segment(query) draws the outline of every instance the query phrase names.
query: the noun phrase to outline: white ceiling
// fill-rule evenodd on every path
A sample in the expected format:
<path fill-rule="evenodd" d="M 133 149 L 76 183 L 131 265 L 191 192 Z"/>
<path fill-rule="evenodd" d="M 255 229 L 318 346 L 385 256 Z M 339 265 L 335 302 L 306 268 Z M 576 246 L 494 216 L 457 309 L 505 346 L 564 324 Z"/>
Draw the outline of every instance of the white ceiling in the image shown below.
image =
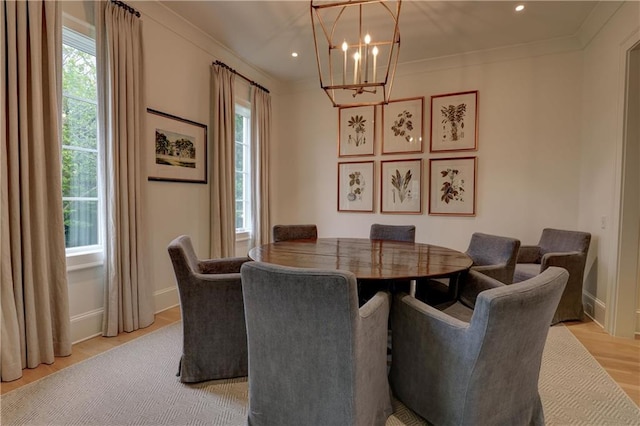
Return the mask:
<path fill-rule="evenodd" d="M 399 22 L 401 40 L 399 63 L 414 61 L 462 53 L 565 37 L 575 36 L 598 2 L 592 1 L 455 1 L 404 0 L 402 4 Z M 318 76 L 311 25 L 310 1 L 188 1 L 163 1 L 162 3 L 228 48 L 241 58 L 281 81 L 294 81 Z M 524 12 L 516 13 L 513 8 L 520 3 L 527 5 Z M 293 50 L 300 54 L 297 58 L 290 57 Z"/>

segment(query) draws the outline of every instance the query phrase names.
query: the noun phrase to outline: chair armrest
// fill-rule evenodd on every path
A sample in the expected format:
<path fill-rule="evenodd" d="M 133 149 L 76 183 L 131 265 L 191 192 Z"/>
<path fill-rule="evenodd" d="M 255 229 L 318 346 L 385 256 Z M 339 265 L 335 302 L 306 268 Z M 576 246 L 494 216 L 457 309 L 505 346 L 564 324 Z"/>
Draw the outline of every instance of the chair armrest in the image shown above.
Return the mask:
<path fill-rule="evenodd" d="M 508 276 L 507 267 L 507 263 L 492 265 L 476 266 L 472 266 L 470 269 L 481 273 L 485 275 L 495 279 L 503 283 L 511 282 L 513 278 Z"/>
<path fill-rule="evenodd" d="M 366 304 L 359 308 L 359 317 L 356 321 L 357 325 L 355 339 L 355 368 L 356 388 L 365 392 L 375 401 L 386 401 L 390 408 L 391 400 L 387 375 L 388 320 L 390 309 L 390 293 L 379 291 Z"/>
<path fill-rule="evenodd" d="M 359 309 L 359 313 L 361 318 L 367 318 L 375 314 L 381 309 L 385 309 L 385 305 L 388 312 L 390 305 L 390 294 L 386 292 L 379 291 L 361 307 Z"/>
<path fill-rule="evenodd" d="M 541 259 L 540 252 L 540 247 L 532 245 L 524 245 L 519 248 L 517 259 L 517 263 L 540 263 Z"/>
<path fill-rule="evenodd" d="M 401 310 L 408 311 L 406 310 L 415 311 L 418 315 L 419 321 L 425 323 L 430 331 L 435 329 L 431 327 L 439 328 L 447 333 L 460 334 L 467 330 L 470 324 L 457 319 L 405 293 L 399 293 L 394 302 L 395 306 L 399 306 Z"/>
<path fill-rule="evenodd" d="M 502 287 L 507 285 L 479 270 L 474 267 L 469 272 L 465 280 L 462 284 L 459 297 L 460 302 L 464 305 L 472 309 L 474 309 L 477 297 L 481 292 L 493 288 Z"/>
<path fill-rule="evenodd" d="M 359 309 L 359 314 L 360 318 L 359 325 L 359 332 L 357 338 L 359 341 L 358 347 L 360 351 L 364 350 L 363 354 L 373 351 L 382 350 L 382 352 L 376 355 L 382 357 L 382 363 L 386 357 L 387 333 L 391 299 L 391 295 L 387 292 L 379 291 Z M 365 355 L 369 357 L 373 355 Z"/>
<path fill-rule="evenodd" d="M 233 257 L 229 258 L 213 259 L 199 261 L 200 274 L 218 274 L 239 273 L 242 264 L 250 260 L 248 257 Z"/>
<path fill-rule="evenodd" d="M 578 251 L 573 251 L 573 252 L 551 253 L 546 253 L 542 256 L 541 267 L 541 272 L 552 266 L 556 266 L 564 268 L 571 274 L 574 273 L 582 273 L 581 268 L 584 268 L 584 254 Z"/>
<path fill-rule="evenodd" d="M 229 319 L 236 318 L 244 314 L 241 276 L 238 272 L 230 274 L 193 274 L 190 280 L 179 285 L 179 290 L 182 319 L 185 324 L 198 324 L 202 322 L 215 321 L 215 318 L 224 317 Z M 201 325 L 198 329 L 205 327 L 214 327 Z"/>
<path fill-rule="evenodd" d="M 240 273 L 220 273 L 218 274 L 195 274 L 193 275 L 196 280 L 203 283 L 222 282 L 231 282 L 236 281 L 241 285 L 241 277 Z"/>
<path fill-rule="evenodd" d="M 470 324 L 452 317 L 406 294 L 400 294 L 395 296 L 392 311 L 392 363 L 389 378 L 394 395 L 398 398 L 411 404 L 421 404 L 425 400 L 446 398 L 447 403 L 454 407 L 460 407 L 467 389 L 472 355 L 468 349 L 468 341 Z"/>

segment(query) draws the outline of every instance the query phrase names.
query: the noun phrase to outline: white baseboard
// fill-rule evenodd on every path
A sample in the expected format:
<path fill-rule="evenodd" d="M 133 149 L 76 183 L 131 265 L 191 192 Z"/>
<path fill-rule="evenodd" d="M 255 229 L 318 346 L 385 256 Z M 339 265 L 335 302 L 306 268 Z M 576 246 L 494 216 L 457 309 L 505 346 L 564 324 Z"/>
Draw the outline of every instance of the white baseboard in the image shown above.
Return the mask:
<path fill-rule="evenodd" d="M 100 308 L 71 317 L 71 336 L 72 344 L 79 343 L 102 334 L 102 324 L 104 312 L 104 308 Z M 160 290 L 154 293 L 154 299 L 156 308 L 155 312 L 158 313 L 179 305 L 179 297 L 176 286 Z"/>
<path fill-rule="evenodd" d="M 104 308 L 93 310 L 71 317 L 71 335 L 72 345 L 89 339 L 102 334 L 102 325 L 104 310 Z"/>
<path fill-rule="evenodd" d="M 176 286 L 172 286 L 161 290 L 156 291 L 154 294 L 156 313 L 161 312 L 176 306 L 179 305 L 179 296 L 178 291 Z"/>
<path fill-rule="evenodd" d="M 585 314 L 595 322 L 602 327 L 605 321 L 606 309 L 606 305 L 600 300 L 594 296 L 587 292 L 583 292 L 583 301 L 585 310 Z"/>

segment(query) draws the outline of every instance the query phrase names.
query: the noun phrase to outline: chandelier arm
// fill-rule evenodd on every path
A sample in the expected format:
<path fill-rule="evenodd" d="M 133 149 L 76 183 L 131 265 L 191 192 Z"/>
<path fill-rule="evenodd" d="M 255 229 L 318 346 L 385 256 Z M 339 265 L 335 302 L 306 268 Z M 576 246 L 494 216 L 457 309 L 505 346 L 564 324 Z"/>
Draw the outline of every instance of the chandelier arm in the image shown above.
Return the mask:
<path fill-rule="evenodd" d="M 337 7 L 346 6 L 352 6 L 363 5 L 373 3 L 380 3 L 382 0 L 348 0 L 344 1 L 325 4 L 319 4 L 311 6 L 317 9 L 321 9 Z"/>

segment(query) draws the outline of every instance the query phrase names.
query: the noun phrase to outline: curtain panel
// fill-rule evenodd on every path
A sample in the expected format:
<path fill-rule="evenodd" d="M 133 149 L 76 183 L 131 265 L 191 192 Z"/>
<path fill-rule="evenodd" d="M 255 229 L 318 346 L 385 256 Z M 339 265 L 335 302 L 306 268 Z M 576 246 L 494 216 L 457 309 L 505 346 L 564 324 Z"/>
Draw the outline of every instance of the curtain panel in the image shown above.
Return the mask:
<path fill-rule="evenodd" d="M 154 322 L 153 286 L 149 279 L 146 257 L 148 252 L 144 222 L 146 171 L 144 153 L 144 121 L 145 111 L 142 36 L 142 21 L 128 10 L 111 2 L 102 2 L 96 6 L 96 29 L 100 126 L 99 133 L 103 139 L 102 152 L 106 224 L 104 233 L 106 282 L 105 287 L 105 305 L 103 321 L 103 336 L 114 336 L 123 331 L 128 332 L 149 326 Z"/>
<path fill-rule="evenodd" d="M 212 153 L 211 181 L 210 186 L 210 215 L 211 219 L 210 258 L 221 258 L 235 256 L 235 167 L 234 162 L 235 140 L 235 115 L 234 84 L 235 74 L 225 67 L 214 64 L 211 71 L 211 82 L 212 90 L 211 95 L 212 115 L 210 120 Z"/>
<path fill-rule="evenodd" d="M 58 2 L 34 1 L 27 2 L 3 1 L 0 7 L 2 30 L 2 106 L 0 158 L 1 244 L 1 356 L 0 365 L 2 382 L 21 378 L 23 368 L 34 368 L 42 363 L 52 364 L 55 356 L 65 356 L 71 353 L 70 325 L 63 216 L 61 164 L 61 103 L 62 41 L 61 6 Z"/>
<path fill-rule="evenodd" d="M 252 226 L 253 230 L 249 244 L 249 248 L 270 243 L 271 234 L 269 194 L 269 155 L 271 128 L 271 98 L 269 93 L 255 86 L 252 87 L 251 120 L 252 184 Z"/>

